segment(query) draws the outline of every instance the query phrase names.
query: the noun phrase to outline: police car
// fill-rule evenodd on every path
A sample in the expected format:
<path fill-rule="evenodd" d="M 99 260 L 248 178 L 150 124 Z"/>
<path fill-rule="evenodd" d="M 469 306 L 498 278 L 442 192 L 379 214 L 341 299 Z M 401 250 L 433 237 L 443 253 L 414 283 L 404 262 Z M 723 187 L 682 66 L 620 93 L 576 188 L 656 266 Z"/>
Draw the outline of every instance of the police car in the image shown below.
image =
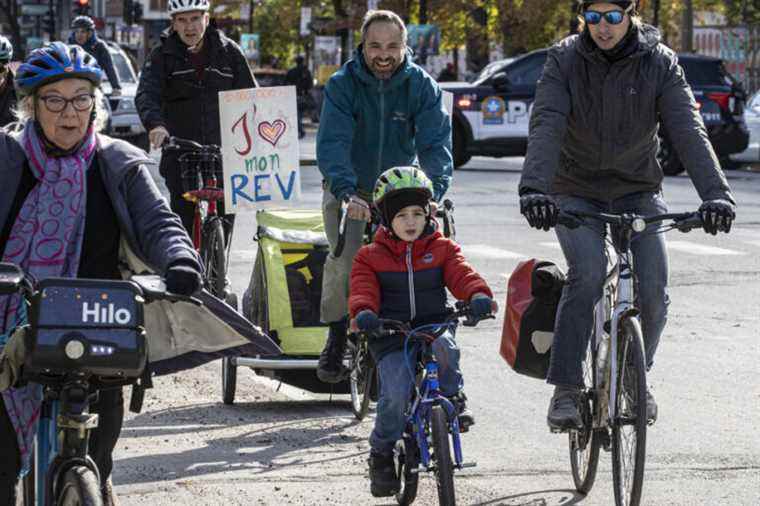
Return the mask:
<path fill-rule="evenodd" d="M 509 156 L 524 156 L 526 152 L 530 117 L 535 96 L 537 82 L 543 70 L 548 50 L 540 49 L 517 58 L 502 60 L 488 64 L 473 83 L 440 83 L 441 88 L 454 94 L 453 136 L 453 155 L 455 168 L 466 164 L 472 156 L 504 157 Z M 678 57 L 697 101 L 711 141 L 725 168 L 729 168 L 727 161 L 729 154 L 741 152 L 747 147 L 749 135 L 742 116 L 745 98 L 740 85 L 726 72 L 721 59 L 682 54 Z M 674 175 L 684 170 L 665 133 L 661 131 L 661 149 L 658 156 L 665 174 Z"/>
<path fill-rule="evenodd" d="M 488 156 L 492 157 L 521 156 L 526 154 L 529 121 L 536 90 L 536 84 L 542 72 L 546 59 L 547 49 L 540 49 L 519 57 L 496 61 L 486 66 L 473 83 L 440 82 L 441 89 L 454 93 L 453 137 L 453 155 L 455 168 L 466 164 L 472 156 Z"/>

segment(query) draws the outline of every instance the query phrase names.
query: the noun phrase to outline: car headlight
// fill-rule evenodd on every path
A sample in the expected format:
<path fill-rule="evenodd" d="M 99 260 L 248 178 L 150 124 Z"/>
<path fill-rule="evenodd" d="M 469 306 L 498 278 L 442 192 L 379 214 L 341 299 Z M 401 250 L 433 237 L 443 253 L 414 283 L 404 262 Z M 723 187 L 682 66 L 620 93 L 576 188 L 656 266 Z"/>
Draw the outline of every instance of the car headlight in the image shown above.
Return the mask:
<path fill-rule="evenodd" d="M 130 97 L 120 97 L 119 103 L 117 111 L 120 112 L 136 112 L 136 108 L 134 98 Z"/>

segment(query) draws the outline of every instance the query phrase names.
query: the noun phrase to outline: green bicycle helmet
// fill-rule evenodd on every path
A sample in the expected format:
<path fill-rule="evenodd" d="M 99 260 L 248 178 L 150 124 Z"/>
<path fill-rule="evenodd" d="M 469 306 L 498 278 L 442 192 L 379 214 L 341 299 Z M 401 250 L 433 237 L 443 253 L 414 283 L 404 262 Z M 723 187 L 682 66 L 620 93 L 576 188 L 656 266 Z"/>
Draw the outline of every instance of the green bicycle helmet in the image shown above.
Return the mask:
<path fill-rule="evenodd" d="M 382 173 L 377 180 L 373 193 L 373 202 L 381 217 L 383 224 L 389 227 L 396 213 L 405 207 L 412 205 L 418 205 L 429 211 L 429 204 L 433 197 L 433 184 L 422 170 L 414 166 L 402 166 L 392 168 Z"/>

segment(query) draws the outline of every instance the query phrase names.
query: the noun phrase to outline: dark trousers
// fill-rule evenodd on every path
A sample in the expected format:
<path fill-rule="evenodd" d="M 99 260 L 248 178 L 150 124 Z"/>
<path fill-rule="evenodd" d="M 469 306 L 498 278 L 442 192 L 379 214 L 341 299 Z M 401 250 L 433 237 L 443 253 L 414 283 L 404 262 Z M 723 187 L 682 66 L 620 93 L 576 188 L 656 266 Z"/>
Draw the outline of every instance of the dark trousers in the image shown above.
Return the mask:
<path fill-rule="evenodd" d="M 90 411 L 99 415 L 98 427 L 90 433 L 89 454 L 97 466 L 103 483 L 110 477 L 113 466 L 112 454 L 121 431 L 124 415 L 123 393 L 121 388 L 100 391 L 97 401 L 90 406 Z M 20 461 L 14 428 L 7 414 L 4 404 L 0 400 L 0 505 L 14 505 L 16 501 L 16 489 L 17 479 L 20 469 Z"/>

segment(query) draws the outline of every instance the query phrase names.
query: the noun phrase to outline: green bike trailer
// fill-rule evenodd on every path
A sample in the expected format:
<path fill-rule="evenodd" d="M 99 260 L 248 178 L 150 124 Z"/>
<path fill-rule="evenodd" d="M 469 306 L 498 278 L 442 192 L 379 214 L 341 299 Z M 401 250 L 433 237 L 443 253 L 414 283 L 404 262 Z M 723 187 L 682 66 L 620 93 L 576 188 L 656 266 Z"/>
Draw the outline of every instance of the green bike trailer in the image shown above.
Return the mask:
<path fill-rule="evenodd" d="M 321 382 L 316 375 L 317 361 L 327 339 L 328 327 L 320 321 L 320 305 L 323 268 L 329 249 L 320 210 L 286 209 L 267 209 L 257 211 L 257 232 L 254 238 L 259 244 L 250 283 L 243 296 L 242 310 L 245 317 L 259 327 L 279 345 L 283 352 L 281 357 L 263 359 L 255 356 L 230 357 L 223 362 L 223 396 L 226 403 L 234 402 L 237 366 L 248 366 L 257 373 L 315 393 L 348 393 L 348 383 L 344 382 L 334 385 Z"/>

